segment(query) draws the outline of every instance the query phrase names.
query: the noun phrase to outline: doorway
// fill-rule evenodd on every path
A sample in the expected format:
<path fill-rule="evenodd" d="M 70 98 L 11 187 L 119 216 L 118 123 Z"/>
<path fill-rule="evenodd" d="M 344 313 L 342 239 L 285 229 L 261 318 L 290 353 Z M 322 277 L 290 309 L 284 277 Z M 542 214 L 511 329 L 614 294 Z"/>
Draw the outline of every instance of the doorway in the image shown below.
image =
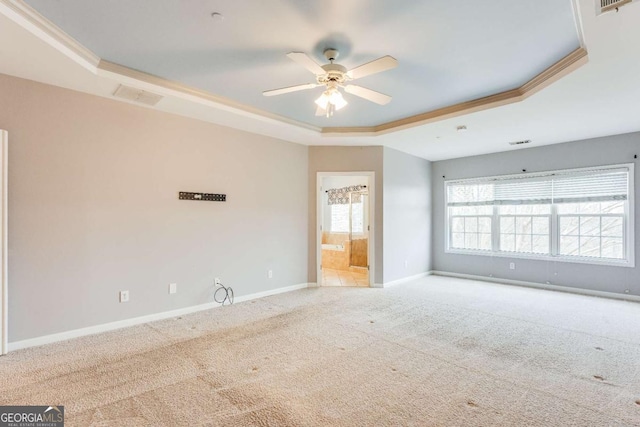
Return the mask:
<path fill-rule="evenodd" d="M 7 206 L 8 162 L 8 134 L 5 130 L 0 130 L 0 354 L 6 354 L 8 350 L 8 273 L 7 252 L 8 248 L 7 243 L 8 239 L 7 230 L 8 221 L 7 223 L 8 210 Z"/>
<path fill-rule="evenodd" d="M 370 287 L 373 283 L 373 254 L 374 172 L 319 172 L 317 178 L 318 187 L 317 210 L 317 228 L 318 232 L 317 245 L 317 282 L 319 286 Z"/>

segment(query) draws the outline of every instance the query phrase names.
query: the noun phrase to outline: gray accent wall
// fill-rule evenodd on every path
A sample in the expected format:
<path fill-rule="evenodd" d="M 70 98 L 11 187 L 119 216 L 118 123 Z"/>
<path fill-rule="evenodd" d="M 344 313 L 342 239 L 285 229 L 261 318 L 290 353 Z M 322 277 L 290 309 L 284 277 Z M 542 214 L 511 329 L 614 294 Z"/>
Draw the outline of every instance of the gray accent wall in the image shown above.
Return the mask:
<path fill-rule="evenodd" d="M 383 172 L 383 147 L 314 146 L 309 148 L 308 204 L 309 218 L 308 243 L 308 281 L 312 283 L 317 281 L 317 221 L 317 172 L 352 172 L 356 171 L 375 172 L 374 252 L 375 264 L 374 283 L 383 283 Z"/>
<path fill-rule="evenodd" d="M 383 255 L 384 263 L 384 283 L 427 272 L 431 269 L 431 162 L 396 150 L 385 147 L 383 163 L 384 201 L 383 211 L 384 225 L 384 251 Z"/>
<path fill-rule="evenodd" d="M 517 150 L 493 154 L 434 162 L 432 170 L 433 216 L 433 270 L 440 271 L 538 283 L 640 296 L 640 273 L 639 268 L 640 244 L 639 207 L 640 175 L 634 155 L 640 155 L 640 133 L 626 134 Z M 517 258 L 465 255 L 445 253 L 445 220 L 444 175 L 447 180 L 520 173 L 524 168 L 528 172 L 534 172 L 617 164 L 636 163 L 634 188 L 635 192 L 635 268 L 606 266 L 543 260 L 528 260 Z M 516 264 L 516 270 L 509 270 L 510 261 Z"/>
<path fill-rule="evenodd" d="M 214 277 L 219 277 L 240 296 L 307 282 L 308 263 L 309 151 L 307 147 L 128 104 L 16 78 L 0 75 L 0 128 L 9 130 L 9 338 L 10 342 L 211 302 Z M 178 191 L 226 193 L 227 202 L 178 201 Z M 118 303 L 119 290 L 130 291 L 129 303 Z M 178 294 L 168 295 L 168 284 L 177 282 Z M 267 270 L 273 270 L 273 279 L 268 279 Z"/>

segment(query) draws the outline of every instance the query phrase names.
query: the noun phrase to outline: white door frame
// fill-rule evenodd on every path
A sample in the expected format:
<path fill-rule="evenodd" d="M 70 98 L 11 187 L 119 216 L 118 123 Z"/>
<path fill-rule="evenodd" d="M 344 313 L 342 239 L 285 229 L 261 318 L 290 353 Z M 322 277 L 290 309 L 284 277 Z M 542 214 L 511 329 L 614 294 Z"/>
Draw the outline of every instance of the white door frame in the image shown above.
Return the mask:
<path fill-rule="evenodd" d="M 370 229 L 368 233 L 368 260 L 369 268 L 368 272 L 369 282 L 369 287 L 375 287 L 374 277 L 375 273 L 375 203 L 375 172 L 371 171 L 354 171 L 352 172 L 317 172 L 317 181 L 316 190 L 317 194 L 316 201 L 316 265 L 317 271 L 316 282 L 318 286 L 322 286 L 322 272 L 321 268 L 322 254 L 322 217 L 323 213 L 322 182 L 323 178 L 333 176 L 366 176 L 368 179 L 367 187 L 369 191 L 369 225 Z"/>
<path fill-rule="evenodd" d="M 8 132 L 0 129 L 0 232 L 0 243 L 1 247 L 0 254 L 0 355 L 8 353 L 8 254 L 8 220 L 8 201 L 7 197 L 8 191 Z"/>

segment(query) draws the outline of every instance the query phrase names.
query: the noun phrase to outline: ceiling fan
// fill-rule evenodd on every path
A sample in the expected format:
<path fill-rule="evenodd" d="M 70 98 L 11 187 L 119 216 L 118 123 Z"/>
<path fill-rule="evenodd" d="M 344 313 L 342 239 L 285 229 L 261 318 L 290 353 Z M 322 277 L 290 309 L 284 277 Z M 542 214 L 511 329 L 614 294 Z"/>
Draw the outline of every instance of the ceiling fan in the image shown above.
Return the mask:
<path fill-rule="evenodd" d="M 340 53 L 335 49 L 325 49 L 324 55 L 330 63 L 321 66 L 306 54 L 301 52 L 289 52 L 287 56 L 316 75 L 316 82 L 277 89 L 264 91 L 263 96 L 271 96 L 315 88 L 319 86 L 325 86 L 325 90 L 315 102 L 317 105 L 316 116 L 322 116 L 331 117 L 334 112 L 344 107 L 347 103 L 339 89 L 343 88 L 345 92 L 349 93 L 380 105 L 385 105 L 391 101 L 392 97 L 364 87 L 344 83 L 363 77 L 391 69 L 397 67 L 397 60 L 390 56 L 385 56 L 347 71 L 344 66 L 334 63 Z"/>

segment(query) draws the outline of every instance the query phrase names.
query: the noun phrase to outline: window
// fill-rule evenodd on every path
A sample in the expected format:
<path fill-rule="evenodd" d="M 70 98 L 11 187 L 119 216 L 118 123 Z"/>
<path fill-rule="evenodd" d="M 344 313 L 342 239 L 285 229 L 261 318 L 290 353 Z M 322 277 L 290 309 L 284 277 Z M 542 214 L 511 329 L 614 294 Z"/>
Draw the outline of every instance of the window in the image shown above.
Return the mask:
<path fill-rule="evenodd" d="M 331 232 L 342 232 L 349 233 L 349 204 L 333 204 L 331 207 Z M 364 233 L 364 214 L 363 203 L 352 203 L 352 233 Z"/>
<path fill-rule="evenodd" d="M 451 221 L 452 237 L 451 244 L 453 248 L 479 250 L 491 250 L 491 238 L 492 216 L 491 209 L 487 209 L 487 206 L 471 206 L 467 207 L 453 207 L 451 213 Z"/>
<path fill-rule="evenodd" d="M 358 203 L 352 203 L 352 233 L 364 233 L 364 212 L 363 208 L 364 204 L 362 202 Z"/>
<path fill-rule="evenodd" d="M 550 243 L 551 209 L 550 205 L 507 205 L 498 207 L 499 233 L 499 250 L 503 252 L 550 254 L 551 248 Z"/>
<path fill-rule="evenodd" d="M 335 204 L 331 206 L 331 232 L 349 232 L 349 204 Z"/>
<path fill-rule="evenodd" d="M 559 250 L 560 255 L 620 259 L 624 259 L 624 231 L 625 215 L 624 202 L 593 202 L 589 203 L 577 203 L 560 205 L 558 211 L 560 243 Z"/>
<path fill-rule="evenodd" d="M 633 266 L 633 225 L 630 221 L 630 210 L 633 206 L 632 195 L 633 164 L 591 169 L 570 170 L 446 182 L 447 230 L 447 251 L 452 252 L 553 259 L 557 260 L 624 265 Z"/>

